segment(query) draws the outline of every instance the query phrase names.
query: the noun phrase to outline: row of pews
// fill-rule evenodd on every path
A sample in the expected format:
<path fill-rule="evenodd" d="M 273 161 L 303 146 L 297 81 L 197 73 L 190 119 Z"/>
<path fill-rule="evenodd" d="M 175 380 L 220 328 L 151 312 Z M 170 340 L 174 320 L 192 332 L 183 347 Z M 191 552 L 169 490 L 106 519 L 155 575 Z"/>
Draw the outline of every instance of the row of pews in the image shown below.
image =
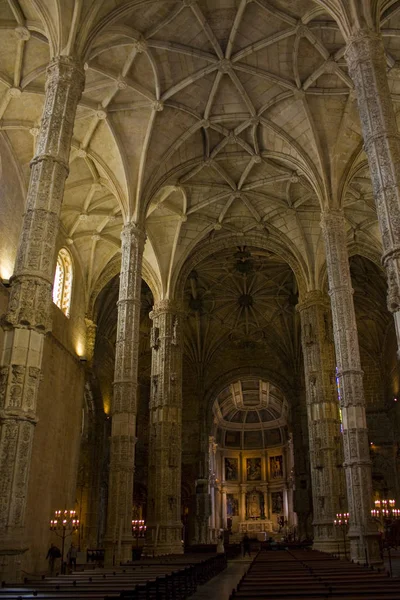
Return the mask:
<path fill-rule="evenodd" d="M 247 572 L 231 595 L 229 600 L 309 600 L 324 600 L 330 598 L 341 598 L 347 600 L 400 600 L 400 579 L 390 579 L 385 572 L 371 569 L 345 561 L 336 559 L 331 555 L 316 551 L 297 550 L 297 551 L 260 552 L 255 559 Z"/>
<path fill-rule="evenodd" d="M 119 598 L 127 600 L 184 600 L 192 595 L 196 591 L 197 587 L 210 579 L 226 568 L 226 559 L 224 555 L 205 556 L 202 554 L 161 557 L 152 559 L 146 559 L 137 564 L 127 564 L 111 570 L 105 569 L 99 569 L 37 579 L 26 579 L 24 584 L 5 586 L 0 587 L 0 600 L 25 600 L 35 598 L 39 600 L 109 600 Z"/>

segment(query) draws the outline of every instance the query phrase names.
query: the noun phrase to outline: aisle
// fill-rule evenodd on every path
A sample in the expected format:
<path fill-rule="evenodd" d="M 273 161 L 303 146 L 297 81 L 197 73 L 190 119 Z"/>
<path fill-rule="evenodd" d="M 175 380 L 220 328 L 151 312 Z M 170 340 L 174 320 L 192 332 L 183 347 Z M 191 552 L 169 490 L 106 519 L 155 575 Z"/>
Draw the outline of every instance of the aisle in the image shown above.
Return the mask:
<path fill-rule="evenodd" d="M 212 579 L 204 585 L 198 587 L 198 589 L 195 594 L 190 597 L 190 600 L 228 600 L 232 591 L 237 585 L 242 576 L 247 570 L 254 559 L 256 555 L 255 552 L 251 558 L 240 558 L 229 561 L 227 567 L 223 572 Z"/>

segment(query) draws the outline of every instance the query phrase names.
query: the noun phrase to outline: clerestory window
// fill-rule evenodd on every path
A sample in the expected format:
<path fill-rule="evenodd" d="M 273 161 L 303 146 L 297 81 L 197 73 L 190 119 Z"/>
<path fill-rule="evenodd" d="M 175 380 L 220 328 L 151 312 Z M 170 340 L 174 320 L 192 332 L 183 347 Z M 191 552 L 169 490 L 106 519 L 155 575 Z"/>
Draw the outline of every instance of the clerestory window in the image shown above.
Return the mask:
<path fill-rule="evenodd" d="M 66 248 L 62 248 L 58 254 L 53 290 L 53 301 L 62 311 L 68 318 L 70 315 L 70 311 L 72 292 L 73 271 L 72 262 L 72 258 L 69 252 Z"/>

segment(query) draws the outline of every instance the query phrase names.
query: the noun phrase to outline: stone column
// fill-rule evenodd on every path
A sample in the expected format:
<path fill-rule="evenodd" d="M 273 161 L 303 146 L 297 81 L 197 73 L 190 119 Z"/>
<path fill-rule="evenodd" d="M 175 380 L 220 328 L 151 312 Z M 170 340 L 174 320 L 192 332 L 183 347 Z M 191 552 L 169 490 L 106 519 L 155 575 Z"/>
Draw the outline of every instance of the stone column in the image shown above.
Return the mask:
<path fill-rule="evenodd" d="M 382 236 L 383 252 L 382 261 L 386 269 L 388 288 L 388 308 L 394 314 L 398 344 L 398 353 L 400 358 L 400 167 L 400 138 L 386 73 L 386 57 L 381 36 L 370 30 L 361 30 L 348 40 L 346 51 L 346 57 L 350 75 L 354 83 L 364 140 L 364 147 L 368 158 L 377 211 L 378 220 Z"/>
<path fill-rule="evenodd" d="M 342 466 L 342 438 L 340 430 L 339 405 L 335 373 L 335 357 L 331 321 L 329 317 L 329 299 L 321 292 L 317 290 L 307 293 L 297 308 L 300 313 L 301 321 L 302 347 L 303 351 L 309 436 L 311 476 L 312 481 L 314 548 L 322 551 L 333 552 L 337 550 L 336 536 L 333 523 L 336 513 L 345 508 L 341 505 L 340 496 L 344 494 L 344 486 Z"/>
<path fill-rule="evenodd" d="M 94 354 L 96 335 L 97 326 L 95 322 L 89 318 L 85 318 L 86 332 L 86 340 L 85 357 L 88 363 L 88 366 L 91 367 L 92 365 Z"/>
<path fill-rule="evenodd" d="M 106 534 L 105 538 L 106 560 L 107 564 L 117 564 L 121 561 L 131 560 L 132 536 L 131 522 L 132 515 L 133 482 L 135 458 L 138 373 L 139 338 L 141 298 L 141 283 L 142 261 L 145 239 L 145 233 L 133 223 L 128 223 L 123 228 L 121 236 L 121 265 L 118 310 L 115 365 L 111 414 L 112 422 L 110 444 L 110 464 Z"/>
<path fill-rule="evenodd" d="M 150 425 L 148 487 L 148 510 L 146 543 L 143 551 L 145 555 L 158 555 L 182 553 L 181 492 L 182 383 L 182 351 L 181 326 L 182 312 L 176 302 L 169 300 L 161 300 L 150 314 L 153 321 L 151 337 L 152 357 L 150 415 Z M 205 493 L 208 499 L 208 479 L 204 479 Z M 196 489 L 196 503 L 200 491 Z M 205 518 L 208 524 L 209 512 Z"/>
<path fill-rule="evenodd" d="M 268 499 L 268 483 L 262 483 L 261 486 L 264 502 L 264 513 L 265 519 L 269 520 L 270 518 L 270 509 Z"/>
<path fill-rule="evenodd" d="M 215 502 L 215 483 L 213 480 L 210 484 L 210 490 L 211 508 L 211 512 L 209 522 L 210 529 L 215 530 L 216 526 Z"/>
<path fill-rule="evenodd" d="M 51 330 L 52 310 L 52 293 L 57 237 L 65 183 L 68 174 L 70 149 L 76 110 L 84 85 L 84 72 L 81 63 L 72 57 L 63 56 L 54 58 L 48 66 L 42 119 L 36 147 L 36 153 L 31 162 L 31 172 L 24 216 L 12 283 L 6 323 L 5 343 L 1 357 L 0 386 L 0 579 L 17 580 L 20 575 L 20 557 L 29 545 L 25 530 L 25 511 L 36 413 L 38 392 L 42 366 L 44 335 Z"/>
<path fill-rule="evenodd" d="M 340 401 L 342 412 L 344 459 L 348 506 L 350 517 L 349 535 L 351 559 L 358 562 L 380 563 L 378 536 L 371 519 L 372 489 L 371 467 L 365 409 L 365 402 L 363 384 L 363 374 L 360 361 L 358 339 L 347 247 L 345 220 L 341 210 L 334 210 L 323 213 L 321 222 L 325 245 L 335 344 L 337 371 L 340 389 Z"/>
<path fill-rule="evenodd" d="M 246 485 L 244 484 L 240 484 L 240 507 L 239 511 L 240 515 L 240 522 L 244 522 L 246 519 Z"/>
<path fill-rule="evenodd" d="M 221 515 L 222 519 L 221 528 L 226 529 L 227 527 L 227 493 L 226 488 L 223 484 L 221 487 L 221 493 L 222 507 L 221 505 L 222 510 Z"/>
<path fill-rule="evenodd" d="M 216 529 L 218 530 L 223 527 L 222 526 L 222 514 L 221 489 L 219 485 L 217 485 L 215 489 L 216 495 Z"/>

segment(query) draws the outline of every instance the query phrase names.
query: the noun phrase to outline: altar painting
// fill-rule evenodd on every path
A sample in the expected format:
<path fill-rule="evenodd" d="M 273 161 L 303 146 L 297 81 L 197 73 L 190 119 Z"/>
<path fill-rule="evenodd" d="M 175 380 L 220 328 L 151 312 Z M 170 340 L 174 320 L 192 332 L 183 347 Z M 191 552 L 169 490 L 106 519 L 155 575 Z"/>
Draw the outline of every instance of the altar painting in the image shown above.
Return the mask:
<path fill-rule="evenodd" d="M 282 512 L 283 510 L 283 493 L 281 492 L 271 492 L 271 497 L 272 513 L 278 514 Z"/>
<path fill-rule="evenodd" d="M 283 477 L 283 460 L 282 455 L 277 455 L 279 456 L 273 456 L 269 458 L 270 464 L 270 470 L 271 478 L 276 479 L 274 478 L 279 478 Z"/>
<path fill-rule="evenodd" d="M 225 457 L 225 480 L 228 481 L 237 481 L 238 479 L 238 459 L 236 458 L 229 458 Z"/>
<path fill-rule="evenodd" d="M 239 500 L 238 496 L 234 494 L 228 493 L 226 503 L 227 501 L 227 515 L 228 517 L 232 517 L 239 516 Z"/>
<path fill-rule="evenodd" d="M 247 458 L 247 464 L 246 462 L 247 468 L 247 480 L 250 481 L 261 481 L 261 458 Z"/>

